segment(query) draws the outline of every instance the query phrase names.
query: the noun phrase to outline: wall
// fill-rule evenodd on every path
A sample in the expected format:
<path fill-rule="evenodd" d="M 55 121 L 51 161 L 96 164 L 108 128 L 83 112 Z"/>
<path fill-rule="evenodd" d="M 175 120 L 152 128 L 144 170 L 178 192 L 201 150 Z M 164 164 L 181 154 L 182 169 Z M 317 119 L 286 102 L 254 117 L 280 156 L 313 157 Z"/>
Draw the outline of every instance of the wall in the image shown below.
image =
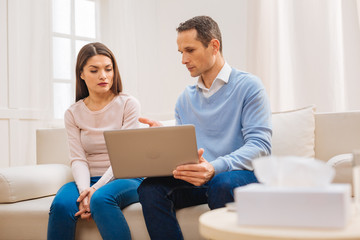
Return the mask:
<path fill-rule="evenodd" d="M 0 105 L 0 150 L 1 154 L 0 167 L 33 164 L 35 163 L 35 130 L 47 125 L 46 121 L 49 117 L 51 112 L 51 99 L 50 95 L 51 87 L 49 79 L 50 66 L 49 63 L 50 45 L 49 30 L 49 1 L 45 0 L 30 1 L 14 0 L 0 0 Z"/>
<path fill-rule="evenodd" d="M 246 68 L 245 62 L 246 46 L 246 1 L 225 0 L 220 3 L 213 0 L 187 0 L 179 1 L 157 0 L 139 0 L 135 1 L 127 0 L 120 1 L 114 0 L 103 0 L 101 4 L 101 40 L 112 49 L 118 60 L 120 70 L 126 91 L 137 97 L 141 101 L 143 115 L 160 120 L 174 118 L 174 106 L 178 96 L 186 86 L 195 82 L 191 77 L 186 67 L 181 65 L 181 55 L 177 50 L 176 40 L 177 36 L 176 29 L 179 23 L 197 15 L 209 15 L 219 24 L 223 37 L 223 50 L 224 56 L 231 66 L 242 69 Z"/>

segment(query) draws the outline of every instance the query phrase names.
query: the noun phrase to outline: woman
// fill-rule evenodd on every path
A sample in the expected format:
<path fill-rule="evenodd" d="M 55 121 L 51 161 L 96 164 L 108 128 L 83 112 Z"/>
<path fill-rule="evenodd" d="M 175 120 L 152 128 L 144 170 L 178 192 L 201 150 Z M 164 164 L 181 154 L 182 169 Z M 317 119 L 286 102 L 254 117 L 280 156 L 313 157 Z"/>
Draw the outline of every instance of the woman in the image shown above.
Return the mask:
<path fill-rule="evenodd" d="M 103 130 L 134 128 L 138 127 L 138 118 L 140 114 L 140 105 L 135 98 L 122 92 L 122 84 L 116 61 L 112 52 L 104 45 L 100 43 L 91 43 L 84 46 L 79 52 L 76 65 L 76 102 L 65 113 L 65 125 L 67 132 L 70 151 L 70 162 L 75 182 L 66 183 L 58 192 L 50 208 L 48 228 L 48 239 L 74 239 L 75 235 L 76 222 L 79 217 L 83 219 L 94 219 L 103 239 L 131 239 L 130 231 L 121 210 L 127 206 L 138 201 L 137 189 L 143 179 L 119 179 L 113 180 L 113 175 L 103 135 Z"/>

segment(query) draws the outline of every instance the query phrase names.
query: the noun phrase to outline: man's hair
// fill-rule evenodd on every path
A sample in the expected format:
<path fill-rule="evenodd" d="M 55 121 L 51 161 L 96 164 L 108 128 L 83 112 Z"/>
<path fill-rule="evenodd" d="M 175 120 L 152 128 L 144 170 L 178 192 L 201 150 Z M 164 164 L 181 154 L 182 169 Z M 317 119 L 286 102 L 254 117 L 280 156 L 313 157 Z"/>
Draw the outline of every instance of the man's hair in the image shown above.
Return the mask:
<path fill-rule="evenodd" d="M 207 16 L 196 16 L 184 22 L 180 23 L 177 29 L 176 29 L 178 33 L 189 30 L 194 29 L 197 31 L 197 40 L 198 40 L 205 46 L 203 47 L 208 47 L 209 44 L 212 39 L 217 39 L 220 43 L 220 53 L 222 53 L 222 41 L 221 32 L 218 25 L 211 17 Z"/>

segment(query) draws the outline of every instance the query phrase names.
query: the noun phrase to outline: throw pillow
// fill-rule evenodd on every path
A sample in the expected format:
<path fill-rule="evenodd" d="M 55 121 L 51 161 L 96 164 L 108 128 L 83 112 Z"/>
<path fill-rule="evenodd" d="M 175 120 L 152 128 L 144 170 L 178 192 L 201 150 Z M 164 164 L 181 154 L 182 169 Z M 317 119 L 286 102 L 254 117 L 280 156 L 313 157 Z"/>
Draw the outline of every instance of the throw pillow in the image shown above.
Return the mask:
<path fill-rule="evenodd" d="M 272 155 L 279 156 L 293 156 L 306 157 L 315 158 L 315 152 L 314 148 L 315 142 L 315 116 L 314 118 L 315 107 L 314 105 L 303 108 L 290 111 L 280 112 L 276 112 L 272 114 L 273 133 L 272 140 Z"/>

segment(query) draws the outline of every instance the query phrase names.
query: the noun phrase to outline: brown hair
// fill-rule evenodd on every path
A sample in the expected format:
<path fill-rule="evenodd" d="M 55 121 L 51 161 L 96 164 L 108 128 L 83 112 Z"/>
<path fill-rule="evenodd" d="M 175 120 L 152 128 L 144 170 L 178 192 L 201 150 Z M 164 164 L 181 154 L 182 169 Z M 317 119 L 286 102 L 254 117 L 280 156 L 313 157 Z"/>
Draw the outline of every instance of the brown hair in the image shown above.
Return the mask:
<path fill-rule="evenodd" d="M 76 76 L 76 102 L 89 96 L 89 92 L 87 87 L 85 81 L 80 77 L 84 67 L 87 63 L 88 59 L 96 55 L 102 55 L 106 56 L 110 58 L 112 62 L 114 74 L 113 79 L 113 84 L 110 90 L 117 96 L 122 90 L 122 84 L 121 79 L 116 60 L 113 53 L 104 44 L 97 42 L 93 43 L 90 43 L 82 47 L 78 54 L 75 72 Z"/>
<path fill-rule="evenodd" d="M 184 22 L 180 23 L 178 28 L 176 29 L 178 33 L 189 30 L 194 29 L 197 31 L 197 40 L 199 40 L 203 45 L 203 46 L 207 48 L 209 44 L 212 39 L 217 39 L 220 43 L 220 48 L 219 50 L 222 55 L 222 41 L 221 32 L 218 25 L 211 17 L 207 16 L 196 16 Z"/>

